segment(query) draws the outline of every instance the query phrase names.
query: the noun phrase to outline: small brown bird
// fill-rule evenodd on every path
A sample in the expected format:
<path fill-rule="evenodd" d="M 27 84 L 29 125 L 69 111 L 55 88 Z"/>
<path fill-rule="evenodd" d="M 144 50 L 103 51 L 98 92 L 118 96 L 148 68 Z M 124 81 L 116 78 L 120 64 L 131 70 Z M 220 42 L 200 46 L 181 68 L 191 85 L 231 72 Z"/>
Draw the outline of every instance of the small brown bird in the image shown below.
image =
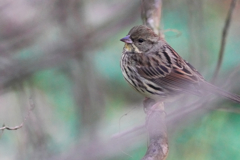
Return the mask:
<path fill-rule="evenodd" d="M 193 95 L 204 96 L 208 92 L 214 93 L 236 102 L 240 104 L 240 96 L 225 91 L 205 81 L 201 74 L 190 64 L 180 57 L 176 51 L 163 39 L 146 26 L 140 25 L 132 28 L 129 32 L 127 36 L 121 39 L 125 44 L 121 60 L 121 69 L 125 79 L 139 92 L 145 96 L 152 99 L 159 101 L 164 101 L 177 95 L 184 93 L 195 94 Z"/>

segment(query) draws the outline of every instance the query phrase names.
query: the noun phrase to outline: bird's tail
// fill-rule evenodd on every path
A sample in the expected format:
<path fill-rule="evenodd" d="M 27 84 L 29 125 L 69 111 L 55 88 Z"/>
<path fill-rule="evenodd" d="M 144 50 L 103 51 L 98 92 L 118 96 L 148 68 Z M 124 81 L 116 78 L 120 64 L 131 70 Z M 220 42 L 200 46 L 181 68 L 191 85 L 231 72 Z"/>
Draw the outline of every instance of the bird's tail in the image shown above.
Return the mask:
<path fill-rule="evenodd" d="M 206 84 L 205 87 L 206 90 L 216 94 L 225 98 L 233 101 L 240 104 L 240 96 L 236 94 L 235 94 L 225 91 L 222 89 L 207 82 L 204 83 Z"/>

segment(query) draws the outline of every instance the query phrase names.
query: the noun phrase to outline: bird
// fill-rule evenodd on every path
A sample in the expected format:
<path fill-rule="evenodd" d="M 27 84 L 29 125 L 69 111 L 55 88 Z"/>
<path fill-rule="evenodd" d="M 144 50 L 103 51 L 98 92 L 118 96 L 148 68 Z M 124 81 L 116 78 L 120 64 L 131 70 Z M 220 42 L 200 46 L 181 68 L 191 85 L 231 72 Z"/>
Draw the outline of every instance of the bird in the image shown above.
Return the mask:
<path fill-rule="evenodd" d="M 198 96 L 203 97 L 212 93 L 233 101 L 240 104 L 240 96 L 236 94 L 231 93 L 220 88 L 206 81 L 200 73 L 189 63 L 180 56 L 163 38 L 156 34 L 155 34 L 153 30 L 145 25 L 140 25 L 132 28 L 126 36 L 119 40 L 125 43 L 122 54 L 120 64 L 122 73 L 126 81 L 136 90 L 146 97 L 158 101 L 162 101 L 164 102 L 173 99 L 173 98 L 183 94 L 189 94 Z"/>

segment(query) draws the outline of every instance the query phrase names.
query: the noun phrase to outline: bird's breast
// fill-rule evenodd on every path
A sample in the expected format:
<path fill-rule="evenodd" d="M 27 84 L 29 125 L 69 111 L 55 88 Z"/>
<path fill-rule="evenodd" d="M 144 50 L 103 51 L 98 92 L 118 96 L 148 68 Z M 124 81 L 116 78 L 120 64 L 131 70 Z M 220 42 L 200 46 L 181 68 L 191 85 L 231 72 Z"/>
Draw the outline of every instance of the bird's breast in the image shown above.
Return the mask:
<path fill-rule="evenodd" d="M 122 73 L 126 81 L 136 90 L 142 94 L 147 97 L 150 97 L 155 99 L 155 97 L 164 96 L 163 93 L 163 89 L 162 91 L 161 87 L 149 80 L 139 75 L 139 74 L 137 71 L 136 65 L 133 63 L 132 56 L 127 53 L 124 53 L 124 51 L 121 60 L 121 67 Z"/>

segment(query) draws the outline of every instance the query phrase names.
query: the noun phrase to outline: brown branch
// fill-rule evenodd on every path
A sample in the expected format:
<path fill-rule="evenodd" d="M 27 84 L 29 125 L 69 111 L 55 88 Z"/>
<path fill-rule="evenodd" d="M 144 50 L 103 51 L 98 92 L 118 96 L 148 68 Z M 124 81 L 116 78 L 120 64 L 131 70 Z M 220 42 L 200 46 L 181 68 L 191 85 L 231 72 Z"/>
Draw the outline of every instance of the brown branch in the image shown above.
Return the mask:
<path fill-rule="evenodd" d="M 151 105 L 150 103 L 150 109 L 149 109 L 146 111 L 147 115 L 147 124 L 146 124 L 149 135 L 149 144 L 147 152 L 143 158 L 142 160 L 164 160 L 167 158 L 168 150 L 168 145 L 167 130 L 165 122 L 165 118 L 164 103 L 162 102 L 160 103 L 156 103 L 155 105 Z"/>
<path fill-rule="evenodd" d="M 147 98 L 144 102 L 145 111 L 147 116 L 146 119 L 146 127 L 148 132 L 149 138 L 149 143 L 147 151 L 145 155 L 142 159 L 143 160 L 164 160 L 167 158 L 168 150 L 168 146 L 167 129 L 165 123 L 165 118 L 164 103 L 162 102 L 157 104 L 154 100 L 148 99 Z M 161 18 L 161 14 L 162 0 L 142 0 L 141 7 L 141 13 L 143 24 L 144 24 L 153 29 L 155 33 L 159 34 L 163 37 L 160 33 L 159 30 L 160 22 Z"/>
<path fill-rule="evenodd" d="M 227 16 L 224 27 L 222 33 L 221 46 L 220 48 L 218 61 L 214 74 L 213 79 L 212 77 L 212 82 L 215 82 L 219 73 L 221 65 L 222 65 L 223 57 L 226 44 L 226 40 L 229 29 L 229 28 L 231 21 L 233 11 L 236 5 L 237 0 L 232 0 L 231 3 Z"/>
<path fill-rule="evenodd" d="M 144 24 L 153 29 L 155 33 L 160 34 L 159 29 L 161 18 L 161 12 L 162 0 L 142 0 L 141 3 L 141 15 L 143 23 Z"/>

